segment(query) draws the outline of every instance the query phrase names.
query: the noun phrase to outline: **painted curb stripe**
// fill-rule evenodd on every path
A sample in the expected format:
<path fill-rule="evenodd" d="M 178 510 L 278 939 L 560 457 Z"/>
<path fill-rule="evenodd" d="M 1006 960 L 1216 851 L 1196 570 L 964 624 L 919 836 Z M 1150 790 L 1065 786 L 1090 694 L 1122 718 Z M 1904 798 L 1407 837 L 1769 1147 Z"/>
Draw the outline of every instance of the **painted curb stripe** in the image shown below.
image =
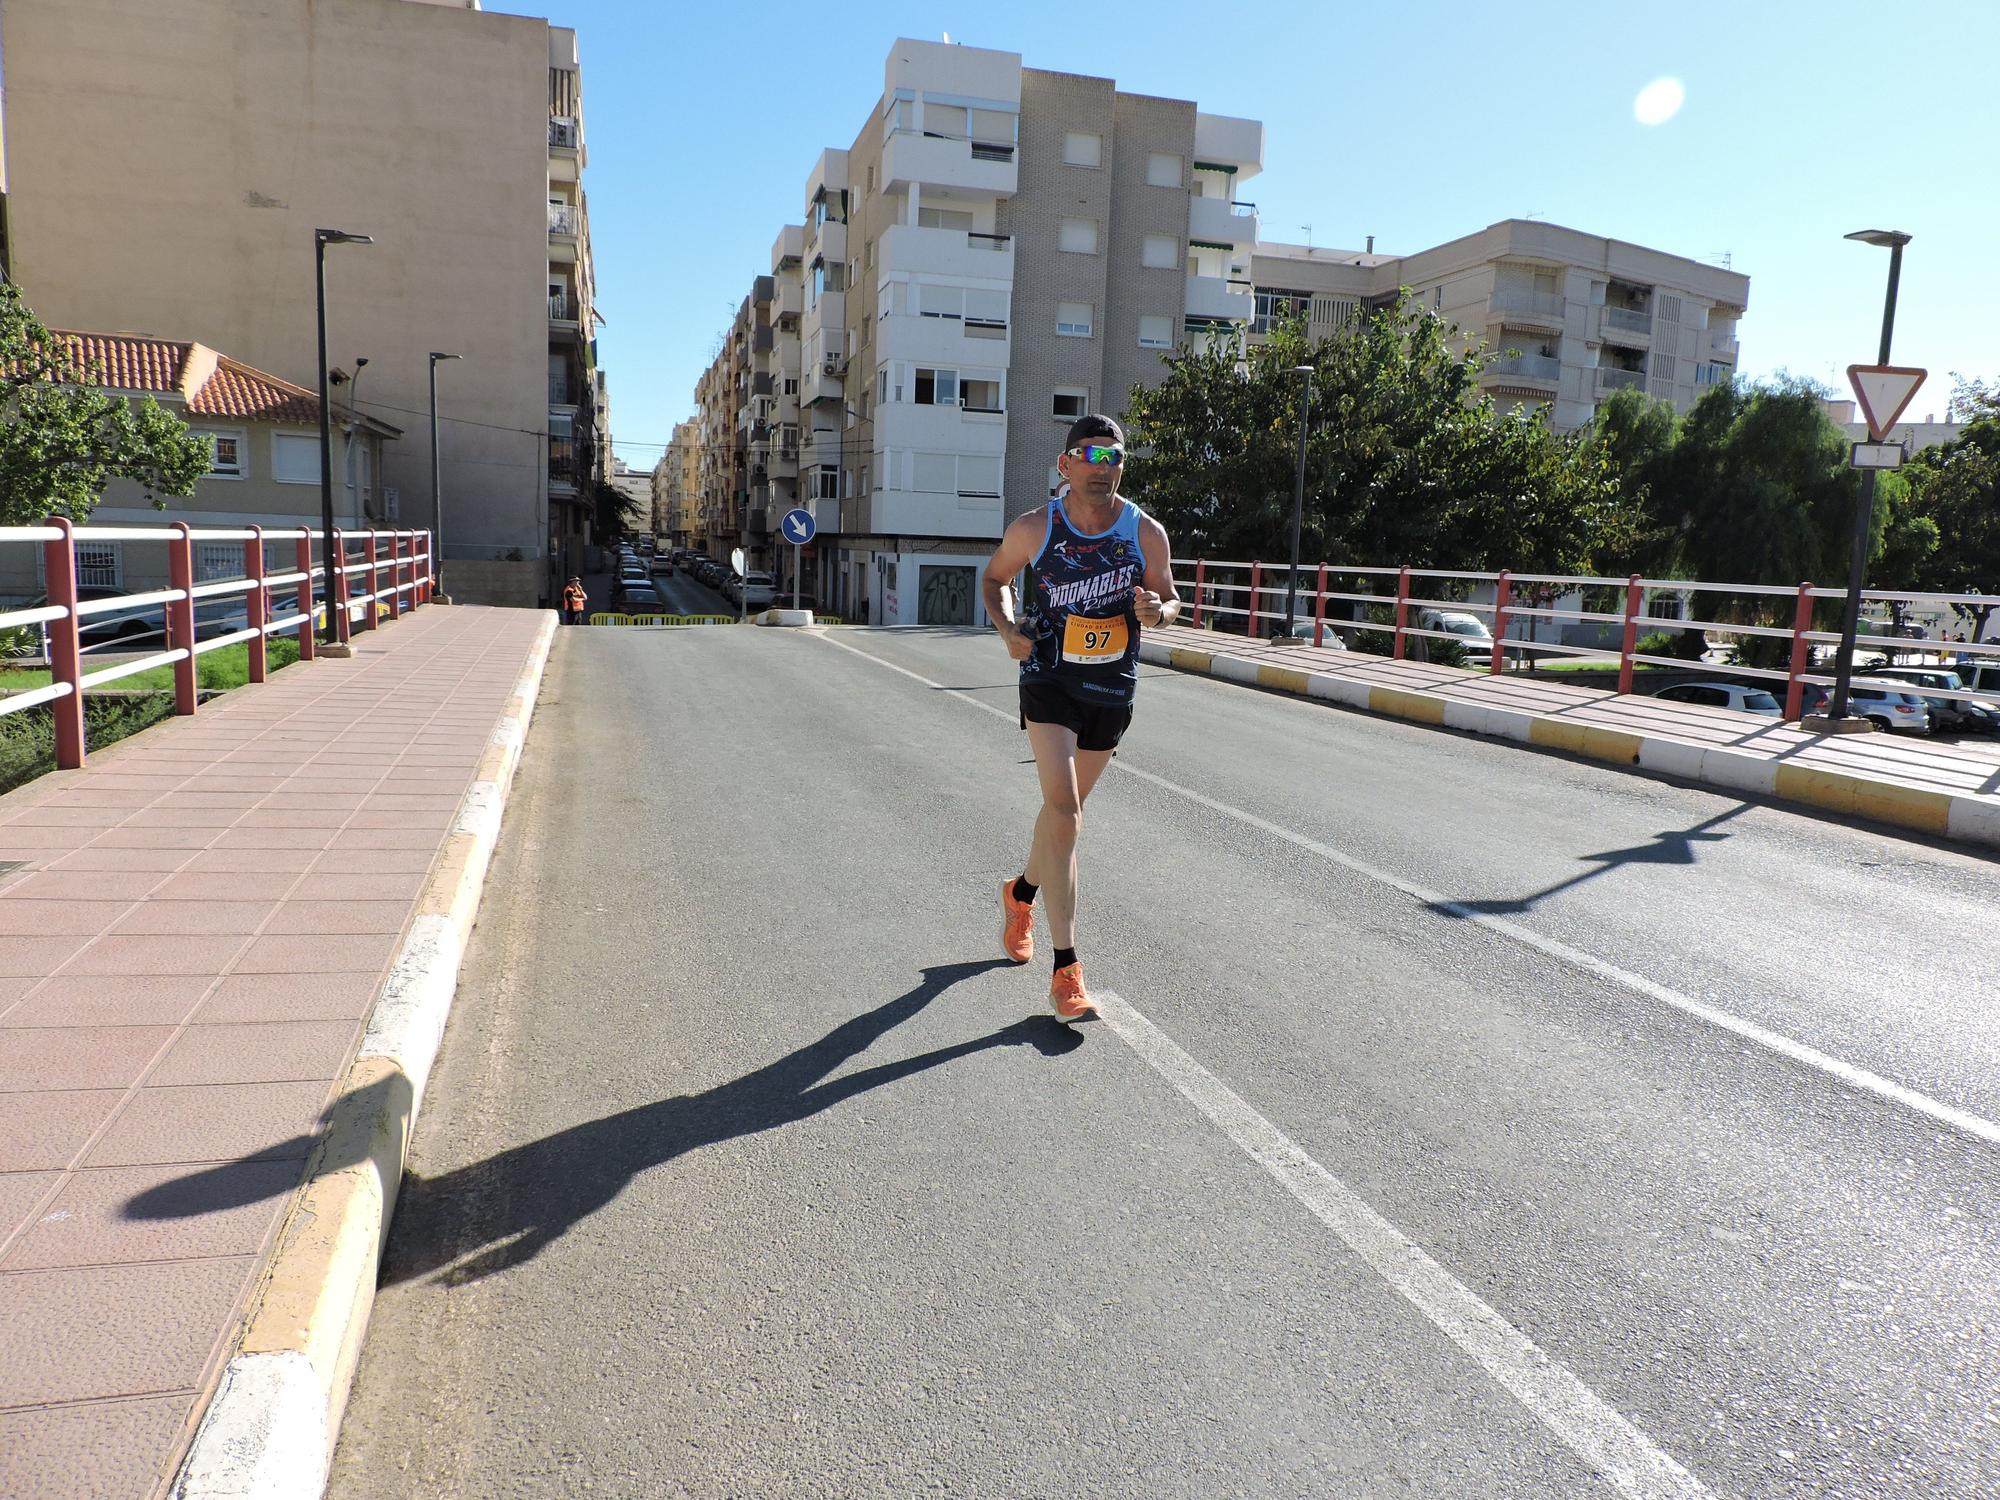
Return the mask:
<path fill-rule="evenodd" d="M 2000 804 L 1988 798 L 1907 786 L 1820 767 L 1783 763 L 1726 749 L 1650 737 L 1612 727 L 1458 701 L 1392 687 L 1368 685 L 1300 670 L 1141 640 L 1141 660 L 1223 680 L 1245 682 L 1411 721 L 1515 740 L 1620 766 L 1634 766 L 1730 790 L 1766 796 L 1965 843 L 2000 847 Z"/>

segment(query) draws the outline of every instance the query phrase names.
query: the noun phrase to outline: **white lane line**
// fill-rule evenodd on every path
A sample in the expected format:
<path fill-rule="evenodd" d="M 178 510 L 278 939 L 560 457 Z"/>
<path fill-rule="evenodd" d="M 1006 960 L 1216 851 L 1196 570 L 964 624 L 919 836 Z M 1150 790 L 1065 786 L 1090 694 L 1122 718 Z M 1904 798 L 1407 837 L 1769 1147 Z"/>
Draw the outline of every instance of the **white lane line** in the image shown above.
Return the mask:
<path fill-rule="evenodd" d="M 1115 759 L 1111 768 L 1222 814 L 1431 907 L 1476 924 L 1564 964 L 1696 1018 L 1788 1060 L 1824 1074 L 1850 1088 L 1890 1102 L 1990 1145 L 2000 1145 L 2000 1124 L 1948 1104 L 1715 1007 L 1507 919 L 1471 908 L 1259 816 Z M 827 642 L 1013 723 L 1015 715 L 855 647 L 827 638 Z"/>
<path fill-rule="evenodd" d="M 1362 1200 L 1292 1140 L 1116 994 L 1095 994 L 1099 1016 L 1145 1061 L 1298 1200 L 1392 1288 L 1622 1495 L 1639 1500 L 1714 1500 L 1711 1492 L 1632 1424 Z"/>

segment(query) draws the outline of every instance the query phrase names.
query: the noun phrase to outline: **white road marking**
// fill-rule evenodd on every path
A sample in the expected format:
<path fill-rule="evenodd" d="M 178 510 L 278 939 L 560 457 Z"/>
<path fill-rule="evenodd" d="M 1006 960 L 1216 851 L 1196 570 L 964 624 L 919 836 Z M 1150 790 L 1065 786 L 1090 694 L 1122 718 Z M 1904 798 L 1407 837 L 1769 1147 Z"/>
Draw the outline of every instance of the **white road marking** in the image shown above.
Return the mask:
<path fill-rule="evenodd" d="M 1116 994 L 1095 994 L 1099 1017 L 1170 1084 L 1338 1236 L 1343 1243 L 1620 1494 L 1639 1500 L 1714 1500 L 1711 1492 L 1632 1424 L 1362 1200 L 1352 1190 Z"/>
<path fill-rule="evenodd" d="M 1477 910 L 1256 815 L 1114 758 L 1111 768 L 1222 814 L 1370 880 L 1394 889 L 1427 906 L 1476 924 L 1571 967 L 1693 1017 L 1777 1055 L 1821 1073 L 1855 1090 L 1893 1103 L 1990 1145 L 2000 1145 L 2000 1124 L 1948 1104 L 1763 1027 L 1500 916 Z M 829 636 L 827 643 L 964 701 L 1007 722 L 1016 723 L 1016 715 Z"/>

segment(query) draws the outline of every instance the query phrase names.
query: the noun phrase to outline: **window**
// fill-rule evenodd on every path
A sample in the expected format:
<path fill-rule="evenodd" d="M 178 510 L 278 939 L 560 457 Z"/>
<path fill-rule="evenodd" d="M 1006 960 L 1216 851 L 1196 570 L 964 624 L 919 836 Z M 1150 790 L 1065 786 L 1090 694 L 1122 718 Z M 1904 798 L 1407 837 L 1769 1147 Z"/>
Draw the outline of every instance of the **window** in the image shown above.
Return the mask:
<path fill-rule="evenodd" d="M 1081 387 L 1056 387 L 1053 394 L 1053 405 L 1052 414 L 1055 418 L 1072 422 L 1087 414 L 1089 403 L 1088 389 Z"/>
<path fill-rule="evenodd" d="M 969 113 L 965 106 L 940 104 L 926 98 L 923 110 L 923 130 L 925 135 L 967 140 L 970 134 Z"/>
<path fill-rule="evenodd" d="M 920 206 L 918 210 L 918 227 L 940 228 L 970 231 L 974 229 L 975 221 L 973 213 L 968 211 L 933 208 Z"/>
<path fill-rule="evenodd" d="M 280 483 L 315 484 L 319 483 L 319 450 L 317 437 L 300 434 L 275 433 L 272 438 L 273 452 L 272 477 Z"/>
<path fill-rule="evenodd" d="M 869 467 L 865 465 L 859 469 L 859 476 L 857 494 L 865 497 L 869 492 Z"/>
<path fill-rule="evenodd" d="M 914 404 L 958 405 L 958 375 L 956 370 L 919 367 L 915 370 Z"/>
<path fill-rule="evenodd" d="M 916 289 L 919 316 L 959 320 L 963 314 L 965 295 L 962 288 L 921 284 Z"/>
<path fill-rule="evenodd" d="M 911 489 L 920 493 L 957 493 L 957 454 L 913 453 Z"/>
<path fill-rule="evenodd" d="M 821 465 L 816 468 L 811 498 L 818 500 L 835 500 L 839 499 L 840 471 L 836 465 Z"/>
<path fill-rule="evenodd" d="M 863 263 L 866 268 L 872 269 L 874 265 L 874 258 L 873 241 L 871 239 L 864 242 L 864 252 Z"/>
<path fill-rule="evenodd" d="M 1092 133 L 1070 132 L 1064 136 L 1063 160 L 1066 164 L 1084 167 L 1095 168 L 1101 166 L 1101 137 Z"/>
<path fill-rule="evenodd" d="M 1155 186 L 1177 188 L 1183 186 L 1183 163 L 1179 155 L 1164 153 L 1152 153 L 1148 158 L 1147 183 Z"/>
<path fill-rule="evenodd" d="M 211 459 L 208 477 L 242 478 L 246 476 L 244 445 L 244 436 L 240 431 L 220 430 L 197 430 L 195 435 L 208 439 L 211 446 Z"/>
<path fill-rule="evenodd" d="M 1001 458 L 997 455 L 982 455 L 960 454 L 958 458 L 956 485 L 957 493 L 964 496 L 997 497 L 1001 494 Z"/>
<path fill-rule="evenodd" d="M 875 189 L 875 183 L 876 169 L 872 165 L 867 168 L 866 177 L 866 188 L 868 192 L 872 194 Z"/>
<path fill-rule="evenodd" d="M 1172 235 L 1146 235 L 1143 242 L 1142 263 L 1146 268 L 1177 269 L 1180 264 L 1179 241 Z"/>
<path fill-rule="evenodd" d="M 876 391 L 876 400 L 878 405 L 887 403 L 890 398 L 889 391 L 890 367 L 885 364 L 878 372 L 878 377 Z"/>
<path fill-rule="evenodd" d="M 1000 379 L 996 378 L 968 378 L 962 382 L 962 403 L 965 410 L 997 414 L 1003 410 Z"/>
<path fill-rule="evenodd" d="M 1173 347 L 1173 319 L 1167 316 L 1141 316 L 1139 320 L 1138 342 L 1141 348 L 1158 349 L 1169 349 Z"/>
<path fill-rule="evenodd" d="M 790 397 L 796 397 L 799 390 L 799 381 L 797 377 L 786 377 L 783 381 L 782 385 L 783 395 Z"/>
<path fill-rule="evenodd" d="M 1097 253 L 1097 223 L 1092 219 L 1062 219 L 1059 225 L 1059 249 L 1064 252 L 1093 255 Z"/>
<path fill-rule="evenodd" d="M 122 588 L 122 552 L 119 544 L 115 543 L 78 541 L 75 545 L 77 581 L 80 585 L 115 588 Z"/>
<path fill-rule="evenodd" d="M 1059 335 L 1078 337 L 1091 337 L 1093 333 L 1093 314 L 1091 304 L 1059 302 L 1057 312 L 1057 325 L 1056 330 Z"/>
<path fill-rule="evenodd" d="M 197 583 L 239 578 L 244 576 L 244 551 L 241 545 L 222 543 L 198 543 L 197 548 Z"/>
<path fill-rule="evenodd" d="M 964 292 L 965 324 L 968 331 L 989 330 L 1005 331 L 1008 321 L 1008 293 L 1000 290 L 968 288 Z"/>

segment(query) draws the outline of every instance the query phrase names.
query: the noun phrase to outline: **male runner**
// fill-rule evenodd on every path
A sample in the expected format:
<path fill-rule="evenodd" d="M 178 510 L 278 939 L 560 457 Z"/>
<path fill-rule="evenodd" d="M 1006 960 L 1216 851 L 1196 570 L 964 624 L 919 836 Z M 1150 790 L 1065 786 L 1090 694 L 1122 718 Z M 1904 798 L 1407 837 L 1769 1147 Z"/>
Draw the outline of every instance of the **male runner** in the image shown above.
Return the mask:
<path fill-rule="evenodd" d="M 1066 484 L 1050 503 L 1011 522 L 982 575 L 985 608 L 1012 657 L 1021 662 L 1020 716 L 1034 752 L 1043 799 L 1025 871 L 1002 885 L 1003 952 L 1018 964 L 1033 959 L 1033 902 L 1038 889 L 1045 889 L 1047 922 L 1055 949 L 1049 1004 L 1059 1020 L 1070 1022 L 1094 1013 L 1074 947 L 1078 839 L 1083 805 L 1133 717 L 1140 627 L 1171 623 L 1180 611 L 1164 529 L 1118 493 L 1125 453 L 1123 432 L 1109 416 L 1087 415 L 1070 428 L 1058 466 Z M 1016 614 L 1010 584 L 1026 568 L 1029 576 L 1021 611 Z"/>

